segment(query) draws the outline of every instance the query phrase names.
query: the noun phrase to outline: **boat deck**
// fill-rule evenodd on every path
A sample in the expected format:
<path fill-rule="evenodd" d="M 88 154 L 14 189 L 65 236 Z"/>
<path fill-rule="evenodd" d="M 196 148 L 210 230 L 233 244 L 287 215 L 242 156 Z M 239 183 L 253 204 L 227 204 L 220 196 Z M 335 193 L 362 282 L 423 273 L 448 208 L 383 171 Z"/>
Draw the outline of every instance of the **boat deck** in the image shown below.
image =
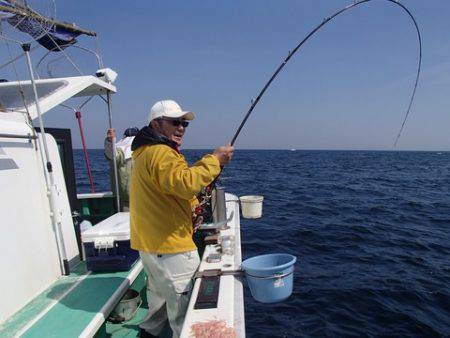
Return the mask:
<path fill-rule="evenodd" d="M 12 317 L 0 326 L 1 337 L 110 337 L 137 337 L 139 333 L 138 325 L 148 312 L 145 291 L 145 278 L 142 264 L 139 259 L 129 271 L 108 273 L 92 273 L 86 269 L 86 265 L 83 261 L 75 267 L 69 276 L 63 276 Z M 245 337 L 244 307 L 242 282 L 238 277 L 230 275 L 220 276 L 220 288 L 218 294 L 217 307 L 205 309 L 195 309 L 194 305 L 198 297 L 200 285 L 202 278 L 198 278 L 195 282 L 181 337 L 192 337 L 192 325 L 217 320 L 224 321 L 230 327 L 234 329 L 237 337 Z M 220 245 L 207 245 L 199 268 L 200 272 L 213 269 L 219 269 L 223 271 L 232 271 L 239 270 L 241 263 L 241 255 L 239 205 L 237 197 L 226 193 L 227 205 L 227 217 L 233 216 L 228 224 L 229 228 L 220 231 L 220 236 L 230 236 L 234 238 L 234 246 L 232 253 L 224 254 L 220 253 Z M 136 315 L 129 321 L 116 324 L 105 321 L 110 313 L 130 286 L 142 294 L 143 304 L 137 311 Z M 212 252 L 221 254 L 221 261 L 216 263 L 207 262 L 207 258 Z M 172 336 L 168 324 L 163 333 L 167 337 Z"/>
<path fill-rule="evenodd" d="M 69 276 L 62 277 L 1 326 L 0 330 L 2 337 L 11 337 L 15 336 L 28 337 L 93 337 L 104 323 L 106 318 L 125 292 L 135 280 L 142 271 L 142 264 L 139 260 L 129 271 L 108 273 L 91 273 L 87 270 L 84 262 L 80 263 Z"/>

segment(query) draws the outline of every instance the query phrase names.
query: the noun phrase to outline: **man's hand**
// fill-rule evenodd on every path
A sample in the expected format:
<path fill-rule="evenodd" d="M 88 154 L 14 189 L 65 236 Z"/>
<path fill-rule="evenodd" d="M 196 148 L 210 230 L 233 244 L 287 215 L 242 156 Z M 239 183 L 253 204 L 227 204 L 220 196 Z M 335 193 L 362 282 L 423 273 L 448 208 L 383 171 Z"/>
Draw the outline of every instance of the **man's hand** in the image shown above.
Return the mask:
<path fill-rule="evenodd" d="M 107 139 L 110 141 L 112 141 L 115 136 L 116 136 L 115 133 L 115 129 L 108 129 L 107 132 Z"/>
<path fill-rule="evenodd" d="M 219 161 L 221 166 L 223 166 L 229 163 L 233 155 L 234 149 L 234 147 L 229 144 L 228 145 L 219 147 L 218 148 L 214 150 L 213 155 L 215 155 Z"/>

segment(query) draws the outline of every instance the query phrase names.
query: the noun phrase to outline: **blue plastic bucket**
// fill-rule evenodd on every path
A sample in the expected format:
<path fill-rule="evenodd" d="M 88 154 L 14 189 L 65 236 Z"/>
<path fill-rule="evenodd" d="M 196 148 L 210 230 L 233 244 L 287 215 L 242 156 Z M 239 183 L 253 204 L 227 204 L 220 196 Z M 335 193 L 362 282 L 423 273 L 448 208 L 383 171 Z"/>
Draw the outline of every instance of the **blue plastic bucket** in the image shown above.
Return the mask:
<path fill-rule="evenodd" d="M 280 302 L 286 299 L 291 295 L 293 288 L 293 277 L 294 265 L 297 260 L 295 256 L 288 254 L 279 254 L 270 254 L 262 255 L 250 258 L 242 262 L 242 266 L 253 298 L 259 302 L 268 303 Z"/>

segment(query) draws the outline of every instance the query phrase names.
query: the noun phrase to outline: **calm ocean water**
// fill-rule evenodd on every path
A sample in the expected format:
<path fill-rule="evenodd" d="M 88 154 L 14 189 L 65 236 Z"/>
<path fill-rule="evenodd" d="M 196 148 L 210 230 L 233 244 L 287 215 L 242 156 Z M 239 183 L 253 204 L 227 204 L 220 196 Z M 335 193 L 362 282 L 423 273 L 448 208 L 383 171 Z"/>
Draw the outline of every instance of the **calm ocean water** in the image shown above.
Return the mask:
<path fill-rule="evenodd" d="M 243 258 L 265 253 L 286 252 L 297 256 L 293 295 L 285 302 L 273 305 L 262 305 L 251 298 L 249 290 L 245 290 L 246 331 L 248 337 L 371 336 L 450 336 L 450 152 L 422 152 L 326 151 L 252 151 L 236 151 L 232 163 L 222 174 L 222 185 L 235 195 L 258 194 L 265 196 L 263 218 L 256 220 L 241 219 Z M 91 150 L 90 154 L 96 188 L 100 191 L 109 189 L 108 166 L 101 150 Z M 74 151 L 78 192 L 89 192 L 81 151 Z M 191 163 L 207 151 L 187 150 L 183 153 Z"/>

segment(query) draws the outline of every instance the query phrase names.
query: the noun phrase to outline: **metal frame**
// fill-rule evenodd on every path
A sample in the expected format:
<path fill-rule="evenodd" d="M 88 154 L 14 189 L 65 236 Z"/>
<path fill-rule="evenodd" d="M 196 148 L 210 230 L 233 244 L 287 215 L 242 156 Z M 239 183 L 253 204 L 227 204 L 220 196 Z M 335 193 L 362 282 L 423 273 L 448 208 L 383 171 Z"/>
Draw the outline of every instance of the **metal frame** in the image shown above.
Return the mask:
<path fill-rule="evenodd" d="M 23 139 L 36 140 L 38 137 L 34 135 L 27 135 L 9 134 L 0 134 L 0 138 L 8 138 Z"/>

